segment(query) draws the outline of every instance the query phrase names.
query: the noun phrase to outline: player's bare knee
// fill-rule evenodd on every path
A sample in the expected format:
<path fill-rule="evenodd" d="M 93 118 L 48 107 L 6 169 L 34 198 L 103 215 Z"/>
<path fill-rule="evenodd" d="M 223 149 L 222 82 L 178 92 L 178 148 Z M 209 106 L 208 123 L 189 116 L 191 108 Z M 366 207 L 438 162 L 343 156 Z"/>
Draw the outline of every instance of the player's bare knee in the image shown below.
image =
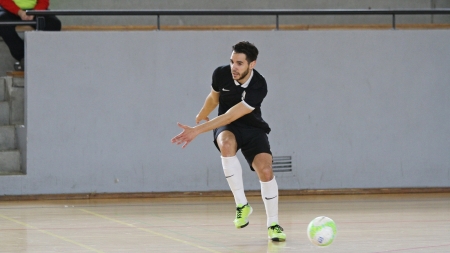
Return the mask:
<path fill-rule="evenodd" d="M 262 166 L 253 165 L 258 175 L 260 181 L 263 182 L 268 182 L 272 180 L 273 178 L 273 171 L 271 166 L 270 165 Z"/>
<path fill-rule="evenodd" d="M 264 169 L 262 174 L 262 178 L 260 178 L 260 181 L 264 182 L 268 182 L 272 180 L 273 178 L 273 172 L 271 167 L 267 167 L 269 168 Z"/>
<path fill-rule="evenodd" d="M 236 146 L 235 142 L 227 140 L 223 140 L 219 142 L 219 146 L 221 153 L 222 156 L 232 156 L 236 154 Z"/>

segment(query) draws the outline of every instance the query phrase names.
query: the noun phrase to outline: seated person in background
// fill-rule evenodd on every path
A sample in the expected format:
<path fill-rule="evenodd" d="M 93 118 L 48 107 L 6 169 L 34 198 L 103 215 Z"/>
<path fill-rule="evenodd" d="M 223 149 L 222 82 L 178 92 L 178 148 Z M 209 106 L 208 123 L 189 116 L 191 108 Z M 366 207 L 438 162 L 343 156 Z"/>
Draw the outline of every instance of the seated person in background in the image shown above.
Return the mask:
<path fill-rule="evenodd" d="M 0 0 L 0 21 L 18 21 L 23 20 L 28 21 L 35 20 L 34 15 L 27 15 L 25 11 L 28 10 L 47 10 L 49 5 L 49 0 Z M 18 62 L 15 63 L 15 70 L 23 71 L 24 67 L 24 42 L 15 29 L 15 26 L 11 25 L 12 26 L 0 26 L 0 37 L 2 37 L 9 49 L 12 55 Z M 53 16 L 45 16 L 45 26 L 43 30 L 48 31 L 61 31 L 61 21 L 56 16 L 52 15 Z"/>

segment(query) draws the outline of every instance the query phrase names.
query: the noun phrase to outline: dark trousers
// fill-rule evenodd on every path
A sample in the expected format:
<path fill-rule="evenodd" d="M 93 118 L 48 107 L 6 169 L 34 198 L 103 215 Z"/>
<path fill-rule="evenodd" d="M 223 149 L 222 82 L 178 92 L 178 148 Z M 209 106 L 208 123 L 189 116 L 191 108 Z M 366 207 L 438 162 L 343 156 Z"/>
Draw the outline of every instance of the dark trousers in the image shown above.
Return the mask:
<path fill-rule="evenodd" d="M 0 26 L 0 38 L 1 36 L 8 47 L 12 55 L 15 59 L 19 61 L 24 58 L 24 42 L 22 38 L 18 34 L 15 28 L 12 24 L 11 26 Z M 61 31 L 61 21 L 57 17 L 53 15 L 54 16 L 45 16 L 45 24 L 44 31 Z M 20 17 L 0 8 L 0 21 L 20 21 L 21 19 Z"/>

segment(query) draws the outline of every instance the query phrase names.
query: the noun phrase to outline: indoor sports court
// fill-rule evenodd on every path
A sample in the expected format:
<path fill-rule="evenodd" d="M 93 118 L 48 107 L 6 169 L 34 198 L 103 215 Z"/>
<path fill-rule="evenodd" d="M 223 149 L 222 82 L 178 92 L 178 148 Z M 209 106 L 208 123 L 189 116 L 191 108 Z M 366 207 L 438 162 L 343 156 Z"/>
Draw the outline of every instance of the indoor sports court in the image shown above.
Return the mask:
<path fill-rule="evenodd" d="M 402 194 L 310 195 L 300 196 L 280 196 L 280 220 L 288 236 L 285 242 L 273 242 L 267 239 L 267 233 L 265 225 L 265 213 L 260 196 L 248 197 L 254 209 L 247 227 L 237 230 L 232 223 L 234 217 L 233 198 L 224 196 L 214 197 L 178 197 L 60 200 L 4 201 L 0 207 L 0 252 L 195 252 L 219 252 L 223 253 L 240 252 L 322 252 L 345 253 L 351 252 L 366 253 L 397 252 L 413 253 L 450 252 L 449 218 L 450 206 L 450 193 L 431 193 L 417 194 Z M 329 246 L 321 248 L 310 243 L 306 234 L 306 229 L 310 220 L 319 215 L 330 216 L 336 223 L 338 232 L 334 242 Z"/>
<path fill-rule="evenodd" d="M 230 13 L 230 8 L 241 5 L 243 1 L 229 0 L 225 6 L 211 1 L 191 0 L 188 7 L 203 10 L 184 13 L 174 1 L 116 1 L 112 7 L 110 0 L 54 1 L 51 10 L 32 15 L 55 15 L 62 20 L 62 32 L 51 32 L 19 28 L 25 40 L 25 71 L 2 71 L 15 63 L 4 42 L 0 40 L 0 75 L 0 253 L 99 252 L 171 252 L 260 253 L 264 252 L 341 253 L 450 253 L 450 48 L 450 7 L 446 1 L 376 1 L 338 1 L 326 4 L 321 1 L 286 1 L 254 0 L 251 7 L 265 6 L 263 16 L 255 9 Z M 269 135 L 273 171 L 277 182 L 278 220 L 287 236 L 286 242 L 268 240 L 267 198 L 262 195 L 262 185 L 239 151 L 236 157 L 242 165 L 243 187 L 253 211 L 245 228 L 235 229 L 236 204 L 227 181 L 221 155 L 214 145 L 212 132 L 204 132 L 184 149 L 170 142 L 181 130 L 177 123 L 195 125 L 197 115 L 211 89 L 216 67 L 230 65 L 232 45 L 244 41 L 254 43 L 260 51 L 255 68 L 267 82 L 267 93 L 260 111 L 271 128 Z M 321 216 L 332 218 L 337 230 L 332 244 L 325 247 L 313 245 L 307 233 L 311 220 Z M 142 9 L 123 11 L 132 4 Z M 208 117 L 218 115 L 215 109 Z"/>

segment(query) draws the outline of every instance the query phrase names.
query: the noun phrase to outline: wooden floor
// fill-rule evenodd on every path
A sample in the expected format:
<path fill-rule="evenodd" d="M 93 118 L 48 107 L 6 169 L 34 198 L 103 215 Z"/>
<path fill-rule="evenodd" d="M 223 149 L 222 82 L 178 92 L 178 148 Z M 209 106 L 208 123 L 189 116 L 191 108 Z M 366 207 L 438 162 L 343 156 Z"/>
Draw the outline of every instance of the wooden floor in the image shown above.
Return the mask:
<path fill-rule="evenodd" d="M 197 252 L 323 252 L 362 253 L 366 252 L 445 253 L 450 252 L 450 193 L 421 194 L 330 195 L 300 196 L 280 196 L 280 221 L 288 237 L 285 243 L 268 242 L 265 211 L 260 197 L 248 197 L 254 209 L 249 226 L 239 230 L 235 229 L 232 222 L 234 218 L 234 200 L 229 197 L 142 198 L 136 199 L 41 200 L 37 201 L 0 201 L 0 252 Z M 306 235 L 306 227 L 310 220 L 322 215 L 331 217 L 337 223 L 338 233 L 335 242 L 326 248 L 318 248 L 309 242 Z"/>

